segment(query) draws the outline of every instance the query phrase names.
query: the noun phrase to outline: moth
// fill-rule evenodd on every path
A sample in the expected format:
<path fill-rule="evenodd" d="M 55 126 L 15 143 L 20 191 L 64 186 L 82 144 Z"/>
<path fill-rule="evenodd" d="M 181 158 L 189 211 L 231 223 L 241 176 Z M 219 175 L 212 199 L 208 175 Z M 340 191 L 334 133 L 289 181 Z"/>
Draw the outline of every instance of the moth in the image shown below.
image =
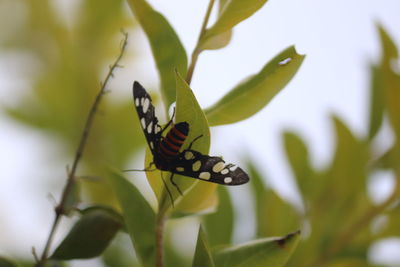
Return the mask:
<path fill-rule="evenodd" d="M 158 119 L 155 115 L 155 108 L 152 103 L 152 100 L 150 96 L 139 82 L 135 81 L 133 87 L 133 95 L 134 103 L 142 129 L 153 157 L 153 162 L 149 165 L 153 165 L 158 169 L 162 171 L 167 171 L 171 173 L 170 181 L 178 190 L 182 194 L 179 188 L 176 184 L 173 179 L 174 174 L 185 176 L 209 182 L 225 185 L 240 185 L 248 182 L 250 177 L 240 168 L 233 164 L 227 163 L 220 157 L 205 155 L 191 148 L 194 142 L 202 136 L 196 137 L 187 148 L 182 149 L 190 130 L 190 125 L 186 122 L 179 122 L 175 124 L 170 120 L 163 128 L 158 124 Z M 163 133 L 167 130 L 169 126 L 171 126 L 165 136 Z M 167 187 L 168 193 L 171 195 Z"/>

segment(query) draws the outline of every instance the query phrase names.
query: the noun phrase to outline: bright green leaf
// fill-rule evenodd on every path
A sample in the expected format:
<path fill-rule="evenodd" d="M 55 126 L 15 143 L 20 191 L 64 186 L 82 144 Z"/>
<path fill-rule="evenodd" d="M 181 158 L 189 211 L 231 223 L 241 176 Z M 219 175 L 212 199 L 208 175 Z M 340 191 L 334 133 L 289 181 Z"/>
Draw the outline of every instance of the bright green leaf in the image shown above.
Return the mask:
<path fill-rule="evenodd" d="M 206 234 L 205 233 L 200 224 L 198 235 L 195 253 L 192 266 L 195 267 L 215 267 L 214 261 L 211 254 Z"/>
<path fill-rule="evenodd" d="M 110 181 L 121 206 L 126 226 L 139 259 L 144 266 L 153 267 L 155 263 L 155 220 L 156 218 L 154 212 L 148 202 L 144 198 L 137 188 L 129 182 L 121 175 L 114 172 L 110 174 Z"/>
<path fill-rule="evenodd" d="M 213 126 L 233 123 L 239 121 L 243 120 L 251 116 L 260 110 L 273 99 L 274 96 L 280 92 L 292 78 L 299 68 L 305 56 L 298 55 L 294 47 L 289 47 L 278 55 L 267 64 L 263 68 L 260 72 L 250 77 L 234 88 L 214 105 L 205 110 L 209 124 Z"/>
<path fill-rule="evenodd" d="M 300 236 L 300 232 L 296 232 L 281 238 L 267 238 L 255 240 L 244 244 L 220 250 L 215 253 L 215 260 L 216 266 L 223 267 L 243 267 L 247 266 L 258 267 L 262 267 L 269 266 L 267 267 L 284 266 L 290 257 L 299 242 Z"/>
<path fill-rule="evenodd" d="M 211 36 L 204 42 L 203 43 L 201 38 L 199 44 L 197 45 L 200 45 L 196 48 L 200 51 L 210 49 L 219 49 L 224 47 L 228 45 L 231 40 L 232 36 L 232 30 L 227 30 L 227 31 Z M 218 1 L 219 5 L 218 10 L 218 17 L 219 17 L 224 9 L 225 4 L 229 1 L 226 0 L 222 0 Z"/>
<path fill-rule="evenodd" d="M 228 191 L 226 187 L 220 186 L 218 188 L 218 194 L 219 198 L 217 210 L 216 212 L 203 217 L 203 224 L 208 234 L 208 240 L 212 247 L 219 245 L 230 245 L 232 241 L 233 232 L 234 224 L 234 212 L 230 196 Z"/>
<path fill-rule="evenodd" d="M 223 35 L 230 31 L 234 26 L 251 16 L 265 4 L 268 0 L 249 0 L 245 1 L 239 0 L 233 0 L 229 1 L 225 1 L 220 11 L 220 14 L 213 26 L 206 30 L 205 34 L 201 38 L 199 45 L 200 50 L 207 49 L 215 49 L 221 47 L 214 47 L 216 41 L 212 41 L 213 38 Z"/>
<path fill-rule="evenodd" d="M 65 238 L 57 248 L 51 257 L 53 259 L 63 260 L 76 259 L 83 259 L 92 258 L 100 255 L 106 248 L 117 232 L 124 225 L 120 215 L 110 208 L 94 207 L 83 211 L 83 215 L 70 231 Z"/>
<path fill-rule="evenodd" d="M 207 120 L 191 89 L 188 85 L 178 73 L 176 73 L 176 116 L 175 121 L 179 122 L 186 121 L 189 125 L 189 134 L 185 142 L 184 147 L 188 146 L 197 136 L 203 135 L 193 144 L 192 148 L 197 151 L 208 154 L 210 143 L 210 133 Z M 165 181 L 172 196 L 175 206 L 175 212 L 180 213 L 200 211 L 206 208 L 204 204 L 207 199 L 212 197 L 215 189 L 215 184 L 207 183 L 201 185 L 202 191 L 195 194 L 201 197 L 190 200 L 190 192 L 188 195 L 188 201 L 182 206 L 183 210 L 180 211 L 178 205 L 182 198 L 177 189 L 171 184 L 170 180 L 171 172 L 164 172 L 163 175 Z M 163 182 L 161 175 L 159 171 L 147 172 L 148 180 L 159 201 L 159 209 L 161 213 L 165 213 L 172 208 L 172 202 Z M 174 175 L 173 180 L 184 194 L 193 188 L 200 181 L 192 178 L 178 175 Z M 146 157 L 146 167 L 153 160 L 149 150 Z M 211 206 L 216 205 L 213 203 L 209 203 Z"/>
<path fill-rule="evenodd" d="M 218 184 L 211 184 L 204 182 L 198 182 L 189 192 L 178 204 L 174 213 L 174 217 L 190 216 L 191 215 L 200 213 L 203 214 L 215 211 L 215 209 L 218 204 L 218 198 L 216 190 Z"/>
<path fill-rule="evenodd" d="M 135 16 L 141 25 L 149 40 L 153 55 L 159 72 L 161 83 L 161 91 L 165 106 L 167 110 L 172 103 L 175 102 L 175 81 L 174 70 L 177 69 L 181 74 L 185 76 L 187 71 L 187 58 L 186 53 L 175 31 L 163 15 L 156 11 L 144 0 L 127 0 Z"/>

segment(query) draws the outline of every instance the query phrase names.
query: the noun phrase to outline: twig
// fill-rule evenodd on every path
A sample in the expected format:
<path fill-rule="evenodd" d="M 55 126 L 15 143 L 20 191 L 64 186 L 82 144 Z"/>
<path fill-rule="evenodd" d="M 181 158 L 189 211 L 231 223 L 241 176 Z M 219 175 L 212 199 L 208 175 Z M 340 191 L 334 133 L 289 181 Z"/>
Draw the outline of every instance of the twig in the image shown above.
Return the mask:
<path fill-rule="evenodd" d="M 154 266 L 158 267 L 162 267 L 163 265 L 163 237 L 165 222 L 166 219 L 164 214 L 159 213 L 156 220 L 156 265 Z"/>
<path fill-rule="evenodd" d="M 55 209 L 55 217 L 50 232 L 40 259 L 35 266 L 38 267 L 44 267 L 48 259 L 48 253 L 56 230 L 61 218 L 65 211 L 65 206 L 68 198 L 71 192 L 76 180 L 75 175 L 78 165 L 83 154 L 84 150 L 97 110 L 99 104 L 105 91 L 105 88 L 108 83 L 109 79 L 113 76 L 113 72 L 115 68 L 119 67 L 118 63 L 121 59 L 124 53 L 127 44 L 128 34 L 124 32 L 121 32 L 124 36 L 121 47 L 120 53 L 113 65 L 111 65 L 105 80 L 100 89 L 96 97 L 87 117 L 85 125 L 81 137 L 80 142 L 76 151 L 74 160 L 72 166 L 71 171 L 68 172 L 68 178 L 62 194 L 61 199 L 58 205 Z"/>
<path fill-rule="evenodd" d="M 192 78 L 193 74 L 197 61 L 199 55 L 201 51 L 199 48 L 200 41 L 206 30 L 206 29 L 209 19 L 215 0 L 210 0 L 206 13 L 203 23 L 201 28 L 196 46 L 191 56 L 191 62 L 188 68 L 188 70 L 186 78 L 186 82 L 190 85 Z"/>

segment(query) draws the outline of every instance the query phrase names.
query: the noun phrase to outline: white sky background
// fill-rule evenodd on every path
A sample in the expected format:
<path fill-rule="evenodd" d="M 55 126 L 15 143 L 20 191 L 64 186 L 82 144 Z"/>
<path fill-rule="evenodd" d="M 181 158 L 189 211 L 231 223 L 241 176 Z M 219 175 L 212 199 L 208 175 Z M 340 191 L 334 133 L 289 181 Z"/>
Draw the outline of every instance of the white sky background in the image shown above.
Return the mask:
<path fill-rule="evenodd" d="M 400 2 L 396 0 L 340 0 L 332 1 L 310 0 L 271 0 L 252 17 L 235 27 L 232 43 L 225 49 L 205 52 L 200 56 L 191 86 L 202 107 L 210 106 L 242 79 L 260 70 L 264 64 L 288 46 L 295 45 L 299 53 L 307 55 L 304 62 L 294 79 L 266 108 L 248 120 L 232 125 L 213 128 L 211 151 L 213 155 L 223 155 L 226 160 L 236 162 L 250 155 L 276 188 L 285 196 L 292 196 L 293 190 L 289 185 L 291 177 L 282 148 L 281 132 L 285 129 L 294 129 L 307 141 L 314 164 L 319 166 L 329 162 L 332 151 L 332 126 L 328 116 L 332 113 L 338 114 L 359 136 L 367 133 L 367 120 L 369 73 L 368 63 L 378 59 L 379 45 L 378 35 L 374 23 L 379 21 L 400 46 Z M 0 182 L 0 214 L 13 214 L 0 220 L 0 254 L 16 253 L 16 251 L 30 251 L 32 244 L 42 249 L 53 215 L 50 210 L 52 204 L 45 196 L 50 192 L 39 189 L 50 180 L 48 163 L 52 157 L 50 149 L 42 149 L 47 144 L 43 138 L 8 120 L 0 113 L 0 160 L 2 167 Z M 193 50 L 208 1 L 170 0 L 166 1 L 150 0 L 153 7 L 165 15 L 176 30 L 188 52 Z M 138 80 L 146 87 L 158 87 L 158 79 L 148 44 L 141 32 L 130 35 L 143 37 L 141 61 L 130 69 L 124 69 L 115 75 L 115 82 L 128 82 L 126 95 L 130 97 L 130 88 L 133 79 Z M 8 71 L 0 62 L 0 96 L 11 95 Z M 65 176 L 65 170 L 54 166 L 54 176 Z M 55 195 L 59 192 L 61 185 L 53 185 Z"/>

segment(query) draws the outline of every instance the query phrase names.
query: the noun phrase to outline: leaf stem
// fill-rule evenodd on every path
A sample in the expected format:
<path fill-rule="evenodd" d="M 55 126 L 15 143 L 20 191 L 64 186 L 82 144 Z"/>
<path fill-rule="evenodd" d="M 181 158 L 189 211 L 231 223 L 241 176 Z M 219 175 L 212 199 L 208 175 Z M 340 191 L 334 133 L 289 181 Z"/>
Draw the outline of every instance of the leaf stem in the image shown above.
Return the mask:
<path fill-rule="evenodd" d="M 68 178 L 65 186 L 62 193 L 61 199 L 59 203 L 55 209 L 55 217 L 48 237 L 43 251 L 39 261 L 34 265 L 37 267 L 44 267 L 48 259 L 48 255 L 51 244 L 58 225 L 62 216 L 65 212 L 67 200 L 69 196 L 76 181 L 75 174 L 81 158 L 83 154 L 84 150 L 98 107 L 103 95 L 105 94 L 105 89 L 111 77 L 113 77 L 113 71 L 119 66 L 118 64 L 124 54 L 127 43 L 128 33 L 122 32 L 124 36 L 121 47 L 120 53 L 116 60 L 110 67 L 104 82 L 101 87 L 94 101 L 87 117 L 86 121 L 75 156 L 72 166 L 71 170 L 68 174 Z"/>
<path fill-rule="evenodd" d="M 210 0 L 203 22 L 199 35 L 196 46 L 192 53 L 191 57 L 191 61 L 188 70 L 186 78 L 186 82 L 190 85 L 195 67 L 197 63 L 198 57 L 201 52 L 199 48 L 200 41 L 206 30 L 207 25 L 210 17 L 211 12 L 215 2 L 215 0 Z"/>

